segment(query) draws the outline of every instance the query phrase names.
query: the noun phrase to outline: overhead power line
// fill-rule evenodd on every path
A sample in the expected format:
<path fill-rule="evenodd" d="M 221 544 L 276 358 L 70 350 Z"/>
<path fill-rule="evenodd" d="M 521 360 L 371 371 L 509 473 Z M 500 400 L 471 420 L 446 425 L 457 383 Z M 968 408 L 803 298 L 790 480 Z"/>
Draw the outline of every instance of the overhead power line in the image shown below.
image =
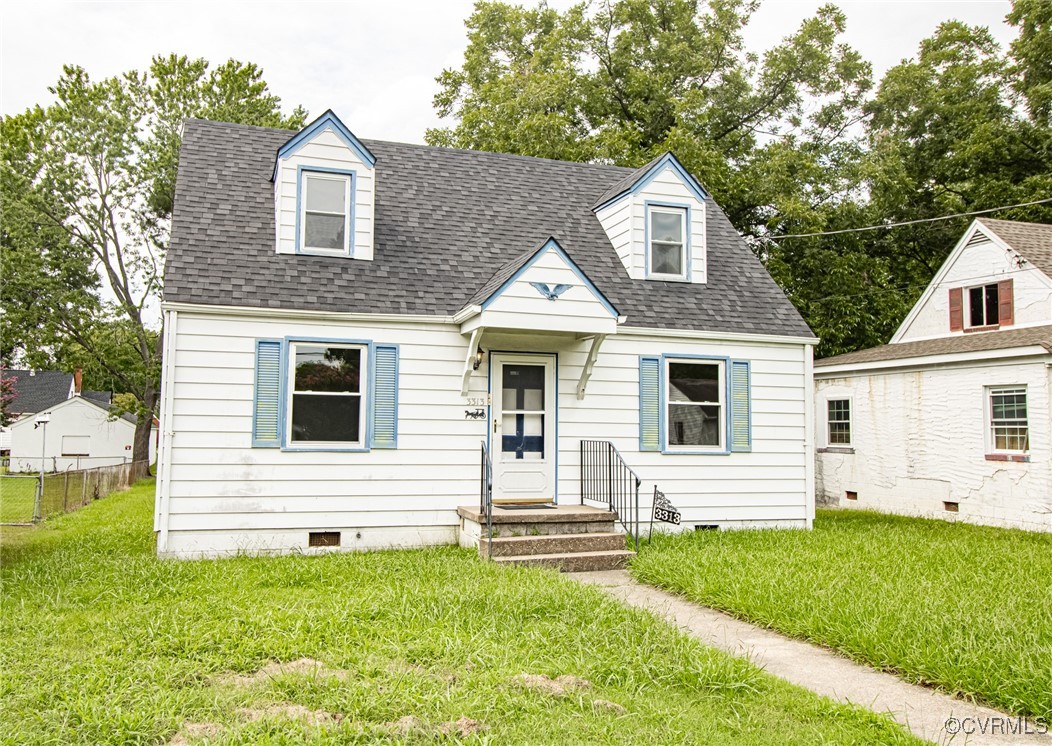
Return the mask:
<path fill-rule="evenodd" d="M 804 238 L 828 236 L 876 230 L 955 219 L 955 218 L 975 216 L 1003 210 L 1048 203 L 1052 202 L 1052 198 L 1045 198 L 1028 202 L 991 208 L 968 212 L 930 218 L 918 219 L 900 222 L 874 225 L 863 227 L 811 233 L 764 236 L 769 240 L 780 240 L 792 238 Z"/>

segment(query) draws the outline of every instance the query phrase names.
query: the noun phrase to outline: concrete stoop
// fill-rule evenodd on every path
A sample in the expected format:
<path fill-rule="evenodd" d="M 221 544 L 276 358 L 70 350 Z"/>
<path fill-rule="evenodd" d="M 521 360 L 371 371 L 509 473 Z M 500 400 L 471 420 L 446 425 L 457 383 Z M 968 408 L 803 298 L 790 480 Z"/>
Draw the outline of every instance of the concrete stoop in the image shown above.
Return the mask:
<path fill-rule="evenodd" d="M 626 549 L 626 534 L 615 529 L 616 514 L 605 510 L 580 505 L 527 509 L 506 509 L 494 505 L 491 537 L 486 536 L 486 518 L 477 507 L 460 507 L 460 545 L 467 547 L 477 547 L 481 558 L 492 556 L 493 561 L 501 564 L 546 566 L 565 572 L 583 572 L 618 569 L 625 567 L 629 558 L 636 553 Z"/>

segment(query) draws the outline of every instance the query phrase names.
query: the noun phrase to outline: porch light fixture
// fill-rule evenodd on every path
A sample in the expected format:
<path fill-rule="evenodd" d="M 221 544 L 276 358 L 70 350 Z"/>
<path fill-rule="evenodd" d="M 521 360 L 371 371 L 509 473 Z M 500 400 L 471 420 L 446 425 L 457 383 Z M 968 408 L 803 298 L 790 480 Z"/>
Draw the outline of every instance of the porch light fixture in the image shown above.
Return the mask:
<path fill-rule="evenodd" d="M 480 345 L 476 351 L 475 358 L 473 364 L 473 370 L 478 370 L 482 363 L 484 355 L 485 354 Z"/>

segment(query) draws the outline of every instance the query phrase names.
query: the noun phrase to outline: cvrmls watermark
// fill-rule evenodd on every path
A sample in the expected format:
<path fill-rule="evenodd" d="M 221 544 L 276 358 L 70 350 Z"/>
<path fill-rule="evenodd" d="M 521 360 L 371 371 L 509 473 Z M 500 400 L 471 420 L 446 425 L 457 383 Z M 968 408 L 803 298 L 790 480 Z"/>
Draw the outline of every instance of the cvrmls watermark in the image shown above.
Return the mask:
<path fill-rule="evenodd" d="M 992 716 L 988 717 L 951 717 L 946 720 L 944 726 L 947 734 L 984 735 L 1047 735 L 1051 728 L 1048 719 L 1041 717 L 1032 718 L 1020 716 L 1014 717 Z"/>

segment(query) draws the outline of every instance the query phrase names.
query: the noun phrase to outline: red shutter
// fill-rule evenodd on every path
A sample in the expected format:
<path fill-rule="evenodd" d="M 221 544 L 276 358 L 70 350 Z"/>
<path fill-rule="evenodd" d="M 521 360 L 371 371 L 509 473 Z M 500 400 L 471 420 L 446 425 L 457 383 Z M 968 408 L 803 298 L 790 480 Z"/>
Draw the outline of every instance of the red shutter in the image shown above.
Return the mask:
<path fill-rule="evenodd" d="M 1008 279 L 998 282 L 998 306 L 999 326 L 1005 326 L 1014 325 L 1014 312 L 1013 279 Z"/>
<path fill-rule="evenodd" d="M 949 305 L 950 327 L 950 331 L 959 331 L 963 330 L 963 288 L 951 288 L 949 291 Z"/>

